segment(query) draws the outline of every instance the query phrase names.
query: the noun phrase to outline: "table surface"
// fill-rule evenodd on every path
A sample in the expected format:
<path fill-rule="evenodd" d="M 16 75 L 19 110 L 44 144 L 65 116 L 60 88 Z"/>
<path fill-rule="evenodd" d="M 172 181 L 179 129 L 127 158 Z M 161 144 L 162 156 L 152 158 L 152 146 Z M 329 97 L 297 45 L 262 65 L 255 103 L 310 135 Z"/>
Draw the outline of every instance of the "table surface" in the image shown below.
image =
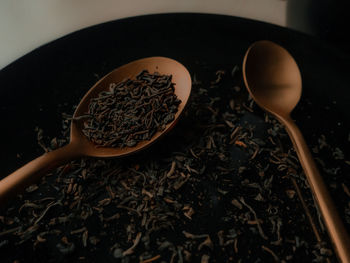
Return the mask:
<path fill-rule="evenodd" d="M 104 22 L 127 17 L 147 14 L 177 12 L 197 12 L 230 15 L 258 20 L 282 26 L 287 26 L 287 0 L 218 0 L 214 1 L 210 0 L 179 0 L 175 1 L 171 0 L 99 0 L 101 1 L 87 0 L 64 1 L 58 0 L 34 0 L 30 1 L 20 0 L 15 1 L 11 0 L 2 0 L 0 4 L 0 33 L 1 37 L 0 46 L 0 69 L 4 67 L 23 55 L 40 46 L 67 34 L 86 27 Z"/>

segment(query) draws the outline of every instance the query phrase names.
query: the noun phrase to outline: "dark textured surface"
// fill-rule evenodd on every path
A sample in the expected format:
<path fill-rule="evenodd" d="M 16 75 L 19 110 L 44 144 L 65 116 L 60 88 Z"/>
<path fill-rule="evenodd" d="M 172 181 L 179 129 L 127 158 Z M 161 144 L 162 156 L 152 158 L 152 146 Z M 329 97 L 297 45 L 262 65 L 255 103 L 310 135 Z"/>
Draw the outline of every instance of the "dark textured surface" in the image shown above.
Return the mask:
<path fill-rule="evenodd" d="M 0 96 L 1 100 L 0 111 L 2 121 L 0 134 L 2 139 L 0 178 L 42 153 L 37 144 L 35 129 L 36 125 L 44 130 L 46 136 L 52 138 L 61 134 L 61 112 L 72 113 L 72 106 L 77 104 L 86 91 L 102 76 L 121 65 L 139 58 L 154 56 L 166 56 L 179 61 L 187 67 L 191 75 L 205 68 L 211 69 L 228 68 L 241 64 L 244 54 L 250 44 L 257 40 L 268 39 L 280 44 L 290 51 L 299 65 L 302 73 L 304 89 L 301 103 L 293 115 L 311 147 L 316 145 L 320 136 L 324 133 L 332 147 L 342 147 L 345 156 L 349 156 L 349 125 L 350 113 L 348 106 L 350 95 L 349 87 L 350 77 L 350 59 L 349 55 L 300 33 L 264 23 L 226 16 L 195 14 L 163 14 L 165 15 L 145 16 L 115 21 L 88 28 L 71 34 L 41 47 L 21 58 L 0 71 Z M 338 188 L 330 189 L 344 219 L 344 205 L 348 204 Z M 345 171 L 340 171 L 335 178 L 325 174 L 325 181 L 331 185 L 333 181 L 350 183 Z"/>

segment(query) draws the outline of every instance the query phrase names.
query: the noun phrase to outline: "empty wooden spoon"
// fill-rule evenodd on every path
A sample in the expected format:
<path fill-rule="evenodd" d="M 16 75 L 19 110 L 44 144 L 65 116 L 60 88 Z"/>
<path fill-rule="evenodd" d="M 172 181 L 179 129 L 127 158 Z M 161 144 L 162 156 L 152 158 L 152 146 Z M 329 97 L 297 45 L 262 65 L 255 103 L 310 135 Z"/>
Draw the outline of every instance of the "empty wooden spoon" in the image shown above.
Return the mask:
<path fill-rule="evenodd" d="M 94 85 L 86 94 L 82 99 L 73 116 L 74 119 L 87 113 L 91 97 L 96 97 L 102 90 L 108 90 L 110 84 L 120 82 L 128 78 L 132 78 L 139 74 L 142 70 L 147 70 L 151 73 L 158 72 L 161 74 L 172 75 L 172 80 L 175 84 L 175 93 L 181 101 L 174 119 L 171 123 L 167 124 L 165 129 L 161 132 L 157 132 L 150 140 L 140 142 L 134 147 L 115 148 L 97 147 L 82 133 L 83 121 L 72 121 L 70 132 L 70 143 L 62 148 L 46 153 L 25 165 L 0 181 L 0 204 L 2 204 L 14 195 L 33 183 L 46 173 L 55 168 L 76 158 L 85 156 L 96 157 L 120 157 L 132 154 L 150 145 L 171 129 L 175 124 L 184 108 L 190 95 L 191 89 L 191 78 L 187 69 L 181 64 L 173 59 L 162 57 L 151 57 L 138 60 L 122 66 L 114 70 L 105 76 Z"/>
<path fill-rule="evenodd" d="M 339 259 L 343 262 L 350 262 L 350 244 L 348 235 L 335 207 L 324 182 L 320 175 L 306 143 L 300 131 L 290 116 L 290 114 L 297 104 L 301 96 L 302 86 L 301 74 L 295 61 L 291 55 L 282 47 L 270 41 L 258 41 L 249 47 L 245 55 L 243 63 L 243 75 L 245 84 L 250 94 L 256 103 L 262 108 L 276 117 L 285 127 L 292 141 L 318 206 L 320 210 Z"/>

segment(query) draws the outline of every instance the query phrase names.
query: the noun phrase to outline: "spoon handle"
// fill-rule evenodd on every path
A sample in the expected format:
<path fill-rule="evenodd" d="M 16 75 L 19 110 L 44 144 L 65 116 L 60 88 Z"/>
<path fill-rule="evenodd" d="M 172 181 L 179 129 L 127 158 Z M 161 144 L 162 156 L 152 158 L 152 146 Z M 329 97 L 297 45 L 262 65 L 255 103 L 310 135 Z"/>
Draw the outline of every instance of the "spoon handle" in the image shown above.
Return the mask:
<path fill-rule="evenodd" d="M 0 205 L 5 204 L 9 199 L 22 191 L 27 187 L 35 182 L 48 172 L 57 167 L 71 160 L 80 156 L 77 146 L 71 143 L 56 150 L 46 153 L 39 157 L 33 160 L 11 174 L 4 178 L 0 182 Z"/>
<path fill-rule="evenodd" d="M 333 202 L 325 184 L 319 172 L 310 152 L 301 132 L 293 120 L 289 117 L 282 120 L 291 139 L 298 156 L 303 169 L 322 215 L 326 226 L 334 246 L 337 256 L 341 262 L 350 262 L 350 240 L 346 230 Z"/>

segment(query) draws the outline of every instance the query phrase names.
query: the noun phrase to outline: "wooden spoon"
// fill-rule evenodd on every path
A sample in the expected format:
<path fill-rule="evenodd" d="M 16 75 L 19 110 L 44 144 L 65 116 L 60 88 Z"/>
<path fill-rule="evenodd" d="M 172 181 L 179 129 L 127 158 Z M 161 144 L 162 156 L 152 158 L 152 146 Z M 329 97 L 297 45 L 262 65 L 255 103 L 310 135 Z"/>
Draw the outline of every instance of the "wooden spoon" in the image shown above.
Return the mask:
<path fill-rule="evenodd" d="M 295 61 L 291 55 L 282 47 L 270 41 L 258 41 L 249 47 L 245 55 L 243 63 L 243 75 L 245 84 L 250 94 L 256 103 L 262 108 L 276 117 L 285 127 L 292 141 L 318 206 L 320 210 L 339 259 L 343 262 L 350 262 L 350 240 L 343 224 L 333 203 L 326 186 L 322 178 L 319 173 L 308 147 L 300 131 L 290 116 L 290 114 L 297 104 L 301 96 L 302 86 L 301 74 Z"/>
<path fill-rule="evenodd" d="M 117 148 L 97 147 L 82 133 L 83 121 L 71 121 L 70 140 L 68 145 L 53 151 L 46 153 L 25 165 L 0 181 L 0 205 L 33 183 L 46 173 L 59 166 L 77 158 L 86 156 L 95 157 L 120 157 L 129 155 L 139 151 L 152 144 L 164 134 L 174 127 L 189 98 L 191 90 L 191 78 L 187 69 L 181 64 L 173 59 L 162 57 L 151 57 L 138 60 L 122 66 L 114 70 L 105 76 L 94 85 L 86 94 L 82 99 L 73 116 L 75 118 L 86 114 L 91 98 L 96 97 L 102 90 L 108 90 L 110 84 L 120 82 L 128 78 L 132 78 L 139 74 L 142 70 L 147 70 L 151 73 L 158 72 L 161 74 L 172 75 L 172 80 L 175 84 L 175 93 L 181 101 L 174 119 L 171 123 L 167 124 L 165 129 L 161 132 L 157 132 L 149 141 L 143 141 L 132 147 Z"/>

